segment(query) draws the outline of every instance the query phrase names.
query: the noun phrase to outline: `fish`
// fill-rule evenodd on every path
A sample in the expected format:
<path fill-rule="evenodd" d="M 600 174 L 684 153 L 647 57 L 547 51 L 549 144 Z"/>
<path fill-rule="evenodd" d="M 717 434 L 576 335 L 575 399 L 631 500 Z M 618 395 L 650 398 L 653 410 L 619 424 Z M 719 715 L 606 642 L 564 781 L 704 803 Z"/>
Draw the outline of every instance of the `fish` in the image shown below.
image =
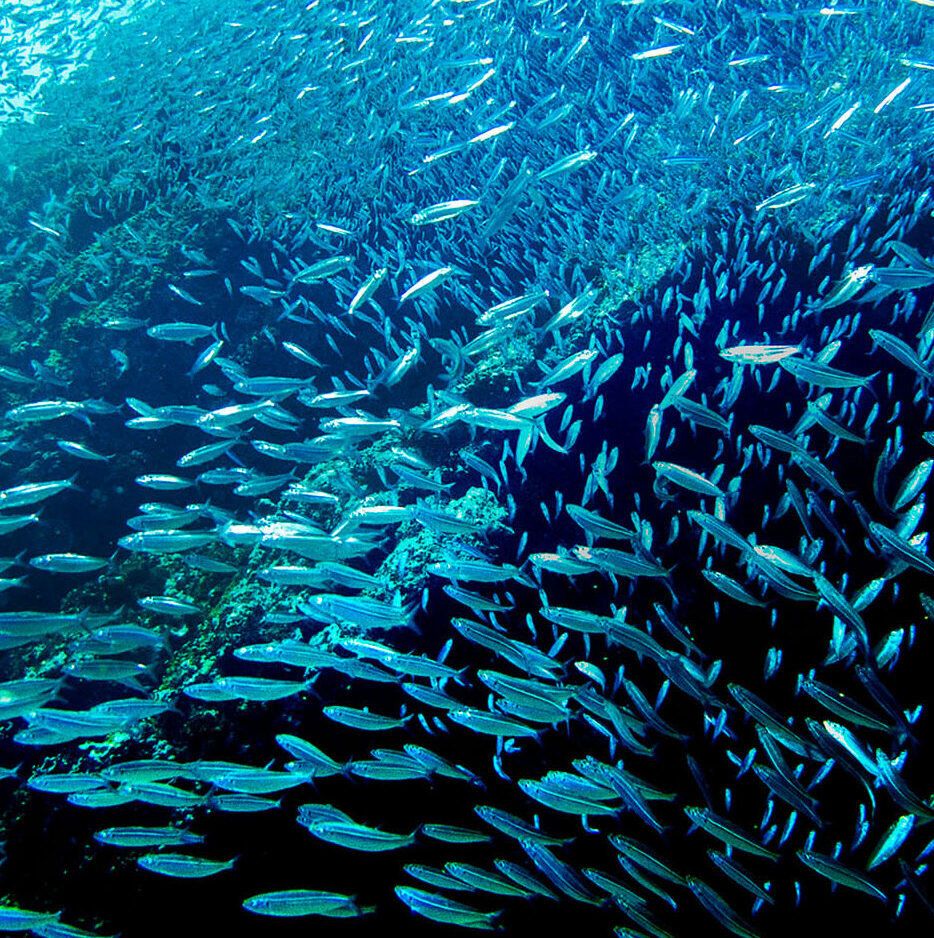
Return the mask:
<path fill-rule="evenodd" d="M 200 306 L 204 305 L 201 301 L 192 296 L 189 292 L 174 284 L 165 284 L 169 290 L 183 301 L 192 305 Z"/>
<path fill-rule="evenodd" d="M 418 928 L 581 929 L 660 938 L 690 932 L 772 933 L 790 917 L 923 934 L 929 912 L 926 645 L 932 565 L 925 511 L 932 469 L 932 186 L 925 77 L 934 65 L 917 47 L 924 4 L 741 5 L 544 3 L 147 4 L 143 30 L 126 4 L 4 4 L 0 131 L 4 154 L 0 395 L 1 714 L 11 754 L 0 774 L 14 811 L 5 813 L 7 864 L 49 887 L 48 921 L 18 877 L 10 878 L 0 923 L 52 936 L 196 929 L 238 933 L 253 914 L 354 916 L 385 931 L 413 910 Z M 207 834 L 204 847 L 138 846 L 122 865 L 123 891 L 105 888 L 112 849 L 91 836 L 107 825 L 163 824 L 169 831 Z M 235 898 L 209 880 L 237 853 Z M 171 877 L 193 879 L 182 925 Z M 221 850 L 246 830 L 231 814 L 263 812 L 235 850 Z M 108 808 L 120 816 L 86 825 L 78 815 Z M 355 791 L 367 806 L 365 823 L 349 816 Z M 334 804 L 302 804 L 310 784 Z"/>
<path fill-rule="evenodd" d="M 808 850 L 798 850 L 797 855 L 799 860 L 814 871 L 835 883 L 860 891 L 875 898 L 885 901 L 885 893 L 863 875 L 835 858 Z"/>
<path fill-rule="evenodd" d="M 442 266 L 425 275 L 417 280 L 397 298 L 400 306 L 408 300 L 417 298 L 436 289 L 443 282 L 455 274 L 454 268 L 450 266 Z"/>
<path fill-rule="evenodd" d="M 41 516 L 37 513 L 27 515 L 0 515 L 0 534 L 5 534 L 13 532 L 28 525 L 38 522 Z"/>
<path fill-rule="evenodd" d="M 383 601 L 361 596 L 346 596 L 330 593 L 319 593 L 300 606 L 300 610 L 307 615 L 320 621 L 329 621 L 333 619 L 345 620 L 365 629 L 378 628 L 395 628 L 405 626 L 409 620 L 409 612 L 401 607 Z"/>
<path fill-rule="evenodd" d="M 592 309 L 599 297 L 599 291 L 595 289 L 589 289 L 564 304 L 542 327 L 542 332 L 553 332 L 579 319 Z"/>
<path fill-rule="evenodd" d="M 449 843 L 485 843 L 490 841 L 489 836 L 481 832 L 466 828 L 448 825 L 430 823 L 422 825 L 421 834 L 430 838 Z"/>
<path fill-rule="evenodd" d="M 814 183 L 799 183 L 778 191 L 757 204 L 755 208 L 757 212 L 768 210 L 785 208 L 795 204 L 807 198 L 818 186 Z"/>
<path fill-rule="evenodd" d="M 9 931 L 30 931 L 37 930 L 57 922 L 62 912 L 50 913 L 27 909 L 17 906 L 2 905 L 0 909 L 0 926 Z"/>
<path fill-rule="evenodd" d="M 412 887 L 397 885 L 394 889 L 396 896 L 416 914 L 440 923 L 484 930 L 494 930 L 494 924 L 501 912 L 482 912 L 470 906 L 437 893 L 433 893 Z"/>
<path fill-rule="evenodd" d="M 881 348 L 888 353 L 900 363 L 914 372 L 923 379 L 929 380 L 933 377 L 930 369 L 926 366 L 913 348 L 906 342 L 896 335 L 881 329 L 870 329 L 868 331 L 875 347 Z"/>
<path fill-rule="evenodd" d="M 68 489 L 76 489 L 75 480 L 78 476 L 74 476 L 69 479 L 38 483 L 28 483 L 0 490 L 0 509 L 6 510 L 40 503 Z"/>
<path fill-rule="evenodd" d="M 695 493 L 712 497 L 725 498 L 725 493 L 721 488 L 697 472 L 675 464 L 662 461 L 656 461 L 651 464 L 658 477 Z"/>
<path fill-rule="evenodd" d="M 587 349 L 569 356 L 558 364 L 537 382 L 538 387 L 550 387 L 555 384 L 562 382 L 573 376 L 593 362 L 599 354 L 596 349 Z"/>
<path fill-rule="evenodd" d="M 71 553 L 53 553 L 36 556 L 29 559 L 29 565 L 39 570 L 54 573 L 66 573 L 77 574 L 97 571 L 107 566 L 110 562 L 107 558 L 103 558 Z"/>
<path fill-rule="evenodd" d="M 327 842 L 350 849 L 366 852 L 381 852 L 403 848 L 414 843 L 415 833 L 405 835 L 368 827 L 355 822 L 335 821 L 321 821 L 310 824 L 309 831 L 316 837 Z"/>
<path fill-rule="evenodd" d="M 478 205 L 480 200 L 459 199 L 434 204 L 416 212 L 411 216 L 410 221 L 413 225 L 420 226 L 436 224 L 458 217 Z"/>
<path fill-rule="evenodd" d="M 171 827 L 114 827 L 100 830 L 94 833 L 94 839 L 100 843 L 120 847 L 139 848 L 197 844 L 203 842 L 204 838 L 187 830 Z"/>
<path fill-rule="evenodd" d="M 217 323 L 210 326 L 188 322 L 170 322 L 152 326 L 146 329 L 147 335 L 160 341 L 181 342 L 188 344 L 200 338 L 212 337 L 217 340 Z"/>
<path fill-rule="evenodd" d="M 201 533 L 193 531 L 154 529 L 135 533 L 118 539 L 118 545 L 127 551 L 157 554 L 186 552 L 210 545 L 217 541 L 217 535 L 213 532 L 205 532 Z"/>
<path fill-rule="evenodd" d="M 800 346 L 792 345 L 744 344 L 720 350 L 719 355 L 727 361 L 753 365 L 774 364 L 798 354 L 801 350 Z"/>
<path fill-rule="evenodd" d="M 421 864 L 406 864 L 403 868 L 407 874 L 425 884 L 452 891 L 469 891 L 471 887 L 442 870 Z"/>
<path fill-rule="evenodd" d="M 472 889 L 497 895 L 525 898 L 532 894 L 497 873 L 467 863 L 451 861 L 445 864 L 444 870 Z"/>
<path fill-rule="evenodd" d="M 779 365 L 799 380 L 823 388 L 833 388 L 868 387 L 875 375 L 863 376 L 840 370 L 819 362 L 802 358 L 792 357 L 779 360 Z"/>
<path fill-rule="evenodd" d="M 700 808 L 688 806 L 683 809 L 693 823 L 735 849 L 773 860 L 778 860 L 778 854 L 758 843 L 736 825 L 706 808 Z"/>
<path fill-rule="evenodd" d="M 314 915 L 342 918 L 355 917 L 373 912 L 375 907 L 359 907 L 352 896 L 336 893 L 304 889 L 292 889 L 256 894 L 245 899 L 242 904 L 244 909 L 255 914 L 286 918 Z"/>
<path fill-rule="evenodd" d="M 499 714 L 473 709 L 456 709 L 448 712 L 448 717 L 454 722 L 478 733 L 502 737 L 533 737 L 538 735 L 538 731 L 518 720 Z"/>
<path fill-rule="evenodd" d="M 705 909 L 731 932 L 744 938 L 757 938 L 757 934 L 728 904 L 720 895 L 700 879 L 694 876 L 688 876 L 685 881 L 688 887 Z"/>
<path fill-rule="evenodd" d="M 204 611 L 195 603 L 177 597 L 167 596 L 146 596 L 138 600 L 137 604 L 142 608 L 152 612 L 181 617 L 200 614 Z"/>
<path fill-rule="evenodd" d="M 373 713 L 366 709 L 360 709 L 343 706 L 334 705 L 323 708 L 323 712 L 328 718 L 353 728 L 372 731 L 385 731 L 403 727 L 411 716 L 396 718 L 377 713 Z"/>
<path fill-rule="evenodd" d="M 260 677 L 227 676 L 216 680 L 215 685 L 227 694 L 235 698 L 254 701 L 269 701 L 282 699 L 293 696 L 311 688 L 311 683 L 303 681 L 292 681 Z"/>
<path fill-rule="evenodd" d="M 599 904 L 599 901 L 590 889 L 585 879 L 571 866 L 559 858 L 546 846 L 539 841 L 526 839 L 519 842 L 522 848 L 542 874 L 565 895 L 574 900 L 586 904 Z"/>
<path fill-rule="evenodd" d="M 916 816 L 912 814 L 903 815 L 895 821 L 885 833 L 872 852 L 866 864 L 867 871 L 871 871 L 896 855 L 912 831 L 917 820 Z"/>
<path fill-rule="evenodd" d="M 328 279 L 353 265 L 354 259 L 351 255 L 336 255 L 320 259 L 296 271 L 292 276 L 290 283 L 309 284 Z"/>
<path fill-rule="evenodd" d="M 571 172 L 593 161 L 599 154 L 595 151 L 584 149 L 568 155 L 557 160 L 553 163 L 539 171 L 537 178 L 543 180 Z"/>
<path fill-rule="evenodd" d="M 135 479 L 136 483 L 141 486 L 161 491 L 174 491 L 192 487 L 194 483 L 189 479 L 169 474 L 144 474 Z"/>
<path fill-rule="evenodd" d="M 83 416 L 84 405 L 79 402 L 57 399 L 36 401 L 21 405 L 7 410 L 4 416 L 6 420 L 15 423 L 33 423 L 44 422 L 66 416 Z"/>
<path fill-rule="evenodd" d="M 348 306 L 347 315 L 351 316 L 355 314 L 357 310 L 365 306 L 375 294 L 385 279 L 388 273 L 388 267 L 379 267 L 363 282 L 352 298 Z"/>
<path fill-rule="evenodd" d="M 908 565 L 928 574 L 934 574 L 934 563 L 925 554 L 896 532 L 879 522 L 869 522 L 868 529 L 871 537 L 883 551 L 887 552 L 894 558 L 902 561 Z"/>
<path fill-rule="evenodd" d="M 137 863 L 142 869 L 162 875 L 174 878 L 199 879 L 214 875 L 233 868 L 235 861 L 214 861 L 182 854 L 160 853 L 144 854 L 137 858 Z"/>
<path fill-rule="evenodd" d="M 75 441 L 61 440 L 57 440 L 56 444 L 62 451 L 81 459 L 100 462 L 107 462 L 114 458 L 114 454 L 104 455 L 97 452 L 84 444 Z"/>

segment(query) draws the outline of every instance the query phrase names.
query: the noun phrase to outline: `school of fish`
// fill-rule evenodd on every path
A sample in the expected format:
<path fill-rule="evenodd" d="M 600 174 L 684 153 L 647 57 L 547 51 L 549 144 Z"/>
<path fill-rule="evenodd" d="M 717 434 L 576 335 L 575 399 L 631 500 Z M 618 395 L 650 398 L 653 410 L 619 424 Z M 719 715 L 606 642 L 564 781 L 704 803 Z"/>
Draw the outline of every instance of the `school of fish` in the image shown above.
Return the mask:
<path fill-rule="evenodd" d="M 5 178 L 0 205 L 0 932 L 63 938 L 102 935 L 298 934 L 401 929 L 416 936 L 466 929 L 672 938 L 699 933 L 759 938 L 848 928 L 917 937 L 934 926 L 930 707 L 934 565 L 923 515 L 934 462 L 934 136 L 934 0 L 514 0 L 10 2 L 0 10 L 0 142 Z"/>

